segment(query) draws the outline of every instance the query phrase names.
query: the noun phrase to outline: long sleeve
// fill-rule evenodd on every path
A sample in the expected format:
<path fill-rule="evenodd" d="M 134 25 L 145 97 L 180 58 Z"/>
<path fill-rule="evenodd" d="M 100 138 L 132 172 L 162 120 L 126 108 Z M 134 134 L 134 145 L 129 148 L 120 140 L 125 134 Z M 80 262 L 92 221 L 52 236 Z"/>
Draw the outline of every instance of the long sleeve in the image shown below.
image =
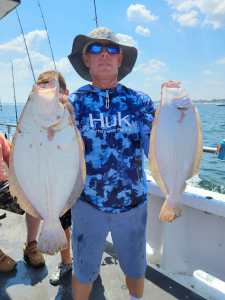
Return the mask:
<path fill-rule="evenodd" d="M 79 105 L 78 100 L 79 102 L 79 100 L 76 93 L 73 93 L 69 95 L 68 99 L 73 108 L 74 112 L 75 123 L 78 129 L 80 129 L 80 115 L 79 110 L 80 112 Z"/>
<path fill-rule="evenodd" d="M 140 129 L 140 133 L 142 146 L 145 154 L 148 158 L 149 147 L 150 141 L 150 136 L 152 125 L 155 113 L 155 109 L 153 103 L 151 99 L 148 95 L 142 94 L 140 97 L 141 102 L 139 114 L 140 120 L 139 118 Z"/>

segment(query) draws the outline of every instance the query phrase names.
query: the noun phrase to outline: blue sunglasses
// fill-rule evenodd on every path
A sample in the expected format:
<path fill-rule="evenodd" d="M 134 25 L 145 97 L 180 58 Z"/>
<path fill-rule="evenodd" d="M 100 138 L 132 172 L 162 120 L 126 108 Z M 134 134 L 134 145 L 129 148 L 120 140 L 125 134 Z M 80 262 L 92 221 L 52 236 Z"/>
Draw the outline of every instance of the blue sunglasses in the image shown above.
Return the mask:
<path fill-rule="evenodd" d="M 86 50 L 87 53 L 93 54 L 95 55 L 101 53 L 103 50 L 104 49 L 110 54 L 114 55 L 115 54 L 119 54 L 120 52 L 120 47 L 118 45 L 112 44 L 104 45 L 100 43 L 93 43 L 89 45 Z"/>

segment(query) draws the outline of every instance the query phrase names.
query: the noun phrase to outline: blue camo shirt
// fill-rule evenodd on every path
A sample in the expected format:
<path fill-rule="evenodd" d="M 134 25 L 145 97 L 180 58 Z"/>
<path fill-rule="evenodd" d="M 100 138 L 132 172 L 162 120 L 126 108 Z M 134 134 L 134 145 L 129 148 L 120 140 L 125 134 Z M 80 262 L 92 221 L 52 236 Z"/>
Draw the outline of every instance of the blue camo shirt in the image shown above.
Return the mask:
<path fill-rule="evenodd" d="M 80 200 L 87 202 L 102 211 L 112 213 L 118 213 L 130 210 L 132 208 L 147 200 L 147 184 L 144 172 L 143 159 L 143 151 L 148 156 L 149 140 L 151 127 L 155 112 L 152 101 L 149 96 L 131 89 L 119 84 L 115 88 L 106 90 L 94 86 L 89 84 L 80 88 L 68 97 L 74 108 L 77 127 L 79 128 L 85 147 L 85 152 L 86 170 L 87 174 L 84 189 L 80 197 Z"/>

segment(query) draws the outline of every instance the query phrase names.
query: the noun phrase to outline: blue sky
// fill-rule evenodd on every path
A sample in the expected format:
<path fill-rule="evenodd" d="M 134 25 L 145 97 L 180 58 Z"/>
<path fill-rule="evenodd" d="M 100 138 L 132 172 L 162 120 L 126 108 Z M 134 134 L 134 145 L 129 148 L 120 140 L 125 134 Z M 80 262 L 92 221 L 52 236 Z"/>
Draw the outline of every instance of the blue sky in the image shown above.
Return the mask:
<path fill-rule="evenodd" d="M 139 54 L 134 70 L 121 82 L 132 88 L 144 91 L 150 95 L 153 100 L 159 100 L 160 94 L 160 87 L 163 81 L 171 79 L 181 80 L 193 99 L 212 99 L 225 98 L 225 0 L 145 0 L 136 2 L 125 0 L 96 0 L 99 21 L 99 25 L 111 28 L 114 32 L 118 33 L 123 42 L 133 44 L 138 48 Z M 68 61 L 67 56 L 71 50 L 73 38 L 79 33 L 88 34 L 95 26 L 93 0 L 68 0 L 64 1 L 40 0 L 47 24 L 58 69 L 62 72 L 66 79 L 69 88 L 71 92 L 85 83 L 75 72 Z M 15 74 L 17 102 L 25 102 L 33 84 L 33 80 L 15 11 L 0 21 L 0 99 L 4 102 L 13 102 L 13 97 L 11 71 L 11 61 L 13 61 Z M 18 8 L 30 53 L 36 77 L 41 71 L 53 68 L 48 42 L 36 0 L 21 0 L 22 4 Z"/>

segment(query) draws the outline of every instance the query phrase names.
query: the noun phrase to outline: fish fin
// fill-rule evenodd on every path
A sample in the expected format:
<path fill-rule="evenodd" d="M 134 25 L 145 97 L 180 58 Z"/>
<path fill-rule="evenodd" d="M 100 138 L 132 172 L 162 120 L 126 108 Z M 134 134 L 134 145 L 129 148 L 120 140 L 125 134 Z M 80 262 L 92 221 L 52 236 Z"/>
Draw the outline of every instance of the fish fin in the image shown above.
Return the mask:
<path fill-rule="evenodd" d="M 44 220 L 38 240 L 38 249 L 42 252 L 50 255 L 54 255 L 55 253 L 63 250 L 67 248 L 67 239 L 64 231 L 60 223 L 59 219 L 55 219 L 57 220 Z"/>
<path fill-rule="evenodd" d="M 26 194 L 23 189 L 19 183 L 15 172 L 13 158 L 14 146 L 14 142 L 12 142 L 11 152 L 10 152 L 8 181 L 9 182 L 9 186 L 10 194 L 14 197 L 16 197 L 16 200 L 21 208 L 26 212 L 35 217 L 39 219 L 42 219 L 42 217 L 38 212 L 30 203 Z M 19 132 L 17 131 L 14 136 L 13 141 L 15 140 L 16 136 Z"/>
<path fill-rule="evenodd" d="M 200 117 L 198 111 L 194 108 L 196 116 L 197 127 L 198 131 L 197 136 L 198 134 L 198 139 L 196 153 L 195 160 L 193 164 L 193 172 L 192 176 L 198 173 L 199 171 L 199 170 L 201 159 L 203 152 L 203 142 L 202 133 Z"/>
<path fill-rule="evenodd" d="M 30 104 L 32 100 L 31 95 L 32 94 L 30 94 L 24 107 L 23 110 L 20 115 L 15 134 L 14 135 L 12 140 L 11 147 L 9 162 L 9 179 L 8 177 L 9 185 L 9 189 L 12 196 L 16 197 L 17 202 L 24 211 L 37 218 L 42 219 L 42 217 L 37 211 L 30 203 L 28 200 L 28 198 L 19 183 L 15 172 L 14 165 L 14 159 L 13 161 L 15 142 L 19 133 L 21 133 L 21 121 L 27 108 Z"/>
<path fill-rule="evenodd" d="M 174 205 L 174 207 L 170 204 L 171 200 L 170 201 L 170 196 L 167 196 L 167 197 L 162 206 L 160 211 L 159 216 L 160 221 L 165 222 L 170 222 L 174 221 L 177 217 L 181 216 L 181 211 L 182 211 L 180 206 L 179 205 L 175 207 Z"/>
<path fill-rule="evenodd" d="M 77 176 L 71 193 L 65 206 L 61 212 L 60 215 L 61 216 L 70 208 L 71 208 L 80 195 L 83 190 L 84 185 L 86 176 L 86 166 L 84 158 L 84 146 L 83 141 L 80 134 L 79 130 L 75 127 L 75 131 L 77 136 L 77 140 L 79 145 L 79 171 Z"/>
<path fill-rule="evenodd" d="M 76 131 L 78 138 L 78 140 L 80 148 L 80 156 L 81 166 L 81 170 L 83 183 L 83 185 L 86 177 L 86 165 L 84 157 L 84 153 L 85 149 L 83 140 L 80 133 L 78 129 L 76 127 Z"/>
<path fill-rule="evenodd" d="M 188 179 L 192 177 L 197 174 L 198 174 L 200 166 L 201 158 L 203 154 L 203 142 L 201 124 L 200 117 L 198 112 L 196 108 L 194 106 L 193 108 L 195 115 L 197 127 L 197 142 L 196 146 L 195 157 L 189 171 L 189 175 L 188 173 L 187 178 Z"/>
<path fill-rule="evenodd" d="M 149 153 L 148 157 L 150 170 L 151 174 L 160 188 L 160 189 L 164 194 L 165 195 L 169 193 L 169 191 L 166 185 L 166 184 L 160 174 L 156 153 L 156 146 L 155 148 L 156 142 L 156 136 L 157 124 L 159 120 L 159 109 L 156 114 L 156 116 L 153 122 L 152 131 L 151 129 L 150 146 Z"/>

